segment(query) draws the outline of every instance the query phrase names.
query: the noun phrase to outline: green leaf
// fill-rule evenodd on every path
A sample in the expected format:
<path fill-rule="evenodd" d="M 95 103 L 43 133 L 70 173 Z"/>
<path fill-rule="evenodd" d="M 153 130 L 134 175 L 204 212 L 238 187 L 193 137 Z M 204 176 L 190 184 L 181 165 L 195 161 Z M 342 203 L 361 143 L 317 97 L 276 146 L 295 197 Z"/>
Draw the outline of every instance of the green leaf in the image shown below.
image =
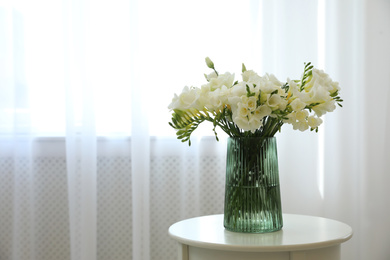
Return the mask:
<path fill-rule="evenodd" d="M 304 68 L 304 72 L 302 76 L 300 90 L 301 91 L 303 90 L 305 85 L 307 81 L 306 82 L 307 78 L 308 78 L 312 75 L 312 71 L 313 67 L 311 64 L 311 62 L 307 62 L 309 63 L 303 63 L 305 64 Z"/>
<path fill-rule="evenodd" d="M 259 92 L 258 98 L 256 103 L 256 107 L 259 107 L 261 104 L 261 89 Z"/>
<path fill-rule="evenodd" d="M 251 93 L 250 89 L 247 83 L 246 85 L 247 97 L 255 96 L 255 93 Z"/>

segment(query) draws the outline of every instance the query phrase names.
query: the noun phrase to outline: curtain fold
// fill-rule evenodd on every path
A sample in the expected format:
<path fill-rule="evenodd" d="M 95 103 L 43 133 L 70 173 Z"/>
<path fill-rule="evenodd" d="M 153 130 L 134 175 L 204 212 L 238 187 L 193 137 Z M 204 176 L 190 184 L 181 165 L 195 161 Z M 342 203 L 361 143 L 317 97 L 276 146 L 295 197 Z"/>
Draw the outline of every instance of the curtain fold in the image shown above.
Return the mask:
<path fill-rule="evenodd" d="M 91 76 L 88 67 L 88 49 L 89 15 L 90 10 L 87 1 L 78 1 L 75 7 L 76 1 L 70 1 L 64 3 L 64 67 L 65 89 L 66 133 L 65 137 L 66 147 L 66 164 L 68 193 L 69 213 L 70 253 L 72 259 L 97 259 L 97 145 L 94 98 L 94 89 L 91 83 Z"/>
<path fill-rule="evenodd" d="M 388 84 L 390 77 L 388 73 L 390 66 L 390 51 L 388 47 L 390 43 L 390 19 L 389 15 L 390 9 L 390 3 L 387 1 L 365 1 L 364 15 L 365 19 L 364 27 L 364 88 L 363 93 L 365 102 L 364 109 L 362 114 L 364 118 L 363 127 L 363 177 L 360 182 L 362 201 L 361 221 L 363 225 L 359 226 L 361 232 L 368 235 L 368 241 L 366 244 L 363 238 L 360 242 L 363 248 L 362 252 L 365 257 L 370 257 L 370 252 L 373 250 L 377 252 L 376 257 L 385 259 L 390 257 L 390 253 L 382 248 L 386 248 L 390 229 L 389 225 L 382 225 L 382 228 L 377 227 L 377 223 L 384 223 L 386 215 L 390 213 L 389 207 L 382 205 L 390 205 L 389 196 L 383 195 L 388 193 L 388 189 L 386 184 L 390 181 L 389 172 L 390 166 L 388 148 L 389 139 L 388 130 L 388 116 L 389 112 L 388 105 L 390 101 Z M 372 229 L 378 229 L 379 233 L 372 232 Z M 374 243 L 374 239 L 379 243 Z"/>
<path fill-rule="evenodd" d="M 33 256 L 36 255 L 36 249 L 34 241 L 36 234 L 36 219 L 35 208 L 36 204 L 35 197 L 35 180 L 32 162 L 31 139 L 29 138 L 13 137 L 12 146 L 15 147 L 12 157 L 13 158 L 11 162 L 13 174 L 13 182 L 9 183 L 13 186 L 12 214 L 13 218 L 12 229 L 12 259 L 34 259 Z"/>
<path fill-rule="evenodd" d="M 143 97 L 150 95 L 145 87 L 136 87 L 132 89 L 131 95 L 132 113 L 131 118 L 132 122 L 131 149 L 131 159 L 132 165 L 131 169 L 132 175 L 132 180 L 133 222 L 133 228 L 132 232 L 133 238 L 133 259 L 150 259 L 150 222 L 151 218 L 150 213 L 150 160 L 150 150 L 149 119 L 147 111 L 148 102 L 144 102 Z M 135 73 L 133 79 L 134 86 L 141 86 L 142 81 Z"/>
<path fill-rule="evenodd" d="M 219 130 L 220 142 L 214 141 L 211 125 L 201 126 L 194 136 L 190 147 L 175 138 L 173 129 L 169 127 L 170 114 L 167 107 L 172 97 L 186 86 L 205 84 L 204 74 L 210 73 L 203 61 L 207 55 L 211 58 L 220 72 L 235 72 L 235 78 L 240 79 L 241 63 L 261 74 L 274 73 L 280 81 L 300 77 L 304 62 L 311 62 L 340 83 L 343 107 L 326 116 L 318 133 L 293 131 L 287 124 L 277 136 L 282 203 L 284 213 L 306 214 L 332 218 L 348 223 L 354 230 L 354 237 L 342 246 L 342 259 L 368 259 L 383 260 L 389 258 L 390 227 L 387 223 L 390 201 L 387 186 L 389 182 L 390 128 L 390 48 L 390 3 L 384 0 L 254 1 L 155 1 L 115 0 L 110 2 L 83 0 L 0 1 L 0 259 L 57 259 L 61 260 L 102 259 L 132 259 L 136 260 L 173 259 L 176 255 L 176 245 L 167 232 L 170 225 L 182 219 L 223 212 L 226 147 L 226 136 Z"/>

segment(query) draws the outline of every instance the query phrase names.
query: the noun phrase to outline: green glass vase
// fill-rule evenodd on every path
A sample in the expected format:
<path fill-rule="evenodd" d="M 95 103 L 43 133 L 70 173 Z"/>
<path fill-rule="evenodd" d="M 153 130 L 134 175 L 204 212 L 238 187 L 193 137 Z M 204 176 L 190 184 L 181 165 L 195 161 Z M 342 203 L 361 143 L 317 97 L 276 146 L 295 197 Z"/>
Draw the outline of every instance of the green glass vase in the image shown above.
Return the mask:
<path fill-rule="evenodd" d="M 224 218 L 224 226 L 228 231 L 251 233 L 263 233 L 276 231 L 281 229 L 283 225 L 278 168 L 277 146 L 276 137 L 262 138 L 228 137 L 227 151 L 226 176 Z"/>

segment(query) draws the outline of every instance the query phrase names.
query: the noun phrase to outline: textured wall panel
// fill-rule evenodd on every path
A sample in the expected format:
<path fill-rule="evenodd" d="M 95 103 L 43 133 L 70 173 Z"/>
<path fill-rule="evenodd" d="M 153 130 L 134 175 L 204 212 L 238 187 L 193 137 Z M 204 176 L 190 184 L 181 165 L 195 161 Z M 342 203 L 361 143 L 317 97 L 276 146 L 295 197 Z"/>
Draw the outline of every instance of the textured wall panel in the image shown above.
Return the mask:
<path fill-rule="evenodd" d="M 29 160 L 23 159 L 16 162 L 10 157 L 0 157 L 0 260 L 12 260 L 19 256 L 24 259 L 30 259 L 29 256 L 34 255 L 40 260 L 70 260 L 70 243 L 66 165 L 66 160 L 62 157 L 47 157 L 43 156 Z M 169 238 L 168 231 L 169 226 L 176 222 L 187 218 L 210 214 L 223 213 L 223 197 L 225 173 L 225 157 L 208 156 L 200 157 L 191 157 L 184 162 L 180 156 L 168 155 L 157 156 L 153 155 L 150 162 L 150 254 L 152 260 L 168 260 L 175 259 L 177 247 L 174 241 Z M 97 174 L 97 245 L 98 260 L 132 260 L 132 213 L 131 164 L 130 156 L 111 156 L 105 155 L 98 157 Z M 23 189 L 13 189 L 16 178 L 20 186 L 24 185 Z M 16 196 L 18 204 L 14 205 Z M 26 171 L 29 167 L 33 172 Z M 19 217 L 15 218 L 16 213 Z"/>

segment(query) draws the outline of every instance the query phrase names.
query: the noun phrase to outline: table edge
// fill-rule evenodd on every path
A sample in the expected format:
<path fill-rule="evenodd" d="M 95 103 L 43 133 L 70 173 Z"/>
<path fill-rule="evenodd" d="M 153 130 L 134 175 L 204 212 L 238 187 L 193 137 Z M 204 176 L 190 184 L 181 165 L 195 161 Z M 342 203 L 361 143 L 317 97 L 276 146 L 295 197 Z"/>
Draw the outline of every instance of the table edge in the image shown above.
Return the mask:
<path fill-rule="evenodd" d="M 306 250 L 317 249 L 335 246 L 339 245 L 347 241 L 352 238 L 353 234 L 352 228 L 348 225 L 344 223 L 337 220 L 322 217 L 305 215 L 295 214 L 288 214 L 284 213 L 283 215 L 293 215 L 315 217 L 326 219 L 338 222 L 343 224 L 349 227 L 350 231 L 346 236 L 326 241 L 302 244 L 286 245 L 268 246 L 270 245 L 264 246 L 259 245 L 253 246 L 231 245 L 222 244 L 207 242 L 203 242 L 195 241 L 180 237 L 175 235 L 171 233 L 171 227 L 176 224 L 185 221 L 206 216 L 195 217 L 176 222 L 169 227 L 168 232 L 170 237 L 182 244 L 190 246 L 208 249 L 230 251 L 260 252 L 272 252 L 279 251 L 277 252 L 292 251 L 299 251 Z M 219 216 L 224 214 L 215 214 L 213 215 L 207 215 L 210 216 Z"/>

